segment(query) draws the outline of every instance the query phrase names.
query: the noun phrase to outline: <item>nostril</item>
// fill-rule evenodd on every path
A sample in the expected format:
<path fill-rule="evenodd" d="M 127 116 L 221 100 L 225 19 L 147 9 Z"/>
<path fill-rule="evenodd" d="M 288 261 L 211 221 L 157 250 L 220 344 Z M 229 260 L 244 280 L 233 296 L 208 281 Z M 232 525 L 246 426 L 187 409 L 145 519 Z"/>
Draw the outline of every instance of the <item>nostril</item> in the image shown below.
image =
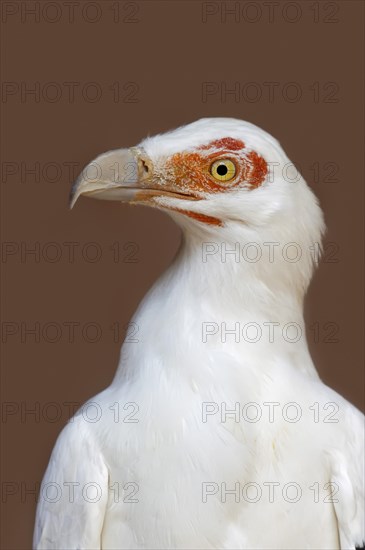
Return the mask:
<path fill-rule="evenodd" d="M 142 165 L 145 173 L 148 173 L 149 172 L 149 168 L 145 161 L 142 160 Z"/>
<path fill-rule="evenodd" d="M 141 155 L 140 151 L 137 158 L 138 162 L 138 172 L 139 176 L 145 178 L 149 178 L 152 176 L 153 172 L 153 165 L 149 158 L 143 152 Z"/>

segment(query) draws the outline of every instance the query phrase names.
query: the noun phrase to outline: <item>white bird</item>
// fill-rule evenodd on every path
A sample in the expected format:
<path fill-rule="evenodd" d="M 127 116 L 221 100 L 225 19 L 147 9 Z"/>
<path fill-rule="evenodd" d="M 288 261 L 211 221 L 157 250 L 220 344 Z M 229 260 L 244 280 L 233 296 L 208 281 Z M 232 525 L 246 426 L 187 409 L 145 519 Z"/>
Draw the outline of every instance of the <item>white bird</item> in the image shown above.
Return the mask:
<path fill-rule="evenodd" d="M 301 176 L 290 170 L 290 162 L 276 139 L 250 123 L 228 118 L 209 118 L 142 141 L 137 147 L 112 151 L 100 156 L 82 172 L 73 189 L 72 205 L 80 195 L 153 206 L 167 211 L 182 229 L 182 245 L 171 266 L 147 294 L 133 318 L 139 341 L 125 341 L 113 383 L 83 406 L 62 431 L 55 446 L 40 491 L 33 546 L 39 549 L 354 549 L 364 542 L 364 422 L 362 413 L 320 380 L 308 351 L 303 318 L 303 299 L 315 267 L 325 223 L 317 200 Z"/>

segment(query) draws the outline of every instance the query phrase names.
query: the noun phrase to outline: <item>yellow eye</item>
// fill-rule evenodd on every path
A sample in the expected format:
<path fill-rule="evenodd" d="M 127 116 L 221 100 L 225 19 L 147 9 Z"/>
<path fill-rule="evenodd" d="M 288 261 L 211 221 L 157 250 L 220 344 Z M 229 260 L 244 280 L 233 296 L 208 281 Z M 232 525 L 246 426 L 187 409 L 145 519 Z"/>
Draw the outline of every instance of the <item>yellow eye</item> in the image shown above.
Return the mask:
<path fill-rule="evenodd" d="M 221 159 L 216 161 L 211 165 L 210 170 L 211 175 L 217 180 L 221 182 L 227 182 L 233 179 L 236 173 L 236 169 L 235 165 L 231 160 L 227 159 Z"/>

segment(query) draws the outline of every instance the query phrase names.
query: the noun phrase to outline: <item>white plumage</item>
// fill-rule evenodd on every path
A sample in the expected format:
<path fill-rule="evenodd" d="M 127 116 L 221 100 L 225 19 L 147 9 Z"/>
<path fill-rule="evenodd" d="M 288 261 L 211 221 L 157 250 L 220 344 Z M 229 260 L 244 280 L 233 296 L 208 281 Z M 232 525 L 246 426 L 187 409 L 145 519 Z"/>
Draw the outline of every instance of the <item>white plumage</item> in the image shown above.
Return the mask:
<path fill-rule="evenodd" d="M 33 546 L 37 549 L 226 548 L 255 549 L 353 549 L 364 541 L 364 423 L 362 413 L 320 381 L 308 351 L 301 305 L 315 264 L 313 251 L 318 249 L 324 228 L 323 216 L 314 196 L 301 177 L 296 181 L 285 179 L 289 161 L 277 141 L 257 127 L 236 119 L 203 119 L 169 133 L 144 140 L 137 148 L 111 152 L 96 158 L 97 171 L 93 181 L 84 172 L 74 186 L 73 203 L 80 194 L 152 205 L 167 210 L 183 230 L 182 245 L 172 265 L 147 294 L 132 320 L 137 325 L 139 342 L 125 342 L 114 382 L 79 411 L 59 436 L 43 481 L 37 513 Z M 219 159 L 225 166 L 230 158 L 237 172 L 230 180 L 213 173 L 211 165 Z M 287 328 L 303 331 L 298 339 Z M 299 250 L 302 255 L 294 262 L 292 253 Z M 115 161 L 120 169 L 116 177 Z"/>

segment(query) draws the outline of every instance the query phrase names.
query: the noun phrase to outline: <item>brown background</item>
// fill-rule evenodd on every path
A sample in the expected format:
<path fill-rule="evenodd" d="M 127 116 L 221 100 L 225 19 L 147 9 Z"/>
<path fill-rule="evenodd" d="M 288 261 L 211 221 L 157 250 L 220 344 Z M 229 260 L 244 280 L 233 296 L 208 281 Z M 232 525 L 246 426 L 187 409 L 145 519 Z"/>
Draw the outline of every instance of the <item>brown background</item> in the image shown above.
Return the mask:
<path fill-rule="evenodd" d="M 15 495 L 3 495 L 2 549 L 30 549 L 36 497 L 27 493 L 41 478 L 57 436 L 70 414 L 65 402 L 81 403 L 110 383 L 117 365 L 123 330 L 146 291 L 171 261 L 179 242 L 179 230 L 165 214 L 156 211 L 82 199 L 71 213 L 67 203 L 71 178 L 64 163 L 75 162 L 80 168 L 99 153 L 115 147 L 134 145 L 147 134 L 152 135 L 205 116 L 231 116 L 251 121 L 278 137 L 291 159 L 297 163 L 322 203 L 328 227 L 326 242 L 331 244 L 311 286 L 306 305 L 307 328 L 318 322 L 318 337 L 308 328 L 309 345 L 322 379 L 359 407 L 364 407 L 363 372 L 363 167 L 362 100 L 363 2 L 296 2 L 297 9 L 282 1 L 270 21 L 268 7 L 259 2 L 240 2 L 237 16 L 229 15 L 224 23 L 224 9 L 235 7 L 235 3 L 140 1 L 120 4 L 119 22 L 113 21 L 112 1 L 96 3 L 100 13 L 80 2 L 72 23 L 63 2 L 58 2 L 61 16 L 45 1 L 38 21 L 20 6 L 31 8 L 35 2 L 3 2 L 2 77 L 13 94 L 3 96 L 3 164 L 3 169 L 18 170 L 13 175 L 2 172 L 2 188 L 3 252 L 2 264 L 3 280 L 2 311 L 3 330 L 14 329 L 13 336 L 3 332 L 2 399 L 12 414 L 2 417 L 2 488 L 13 488 Z M 239 83 L 242 97 L 213 95 L 203 100 L 203 82 L 214 82 L 218 90 Z M 87 83 L 96 82 L 103 95 L 95 103 L 81 94 L 96 91 Z M 21 95 L 21 86 L 34 86 L 38 81 L 41 96 Z M 72 321 L 79 323 L 72 343 L 64 323 Z M 98 323 L 101 334 L 99 342 L 89 343 L 96 333 L 86 323 Z M 129 243 L 137 243 L 136 263 L 128 261 Z M 40 341 L 23 332 L 39 323 Z M 112 324 L 118 322 L 122 330 L 118 343 L 113 341 Z M 24 254 L 24 247 L 39 247 L 40 258 Z M 65 82 L 76 82 L 74 101 L 70 100 Z M 40 177 L 20 173 L 28 169 L 39 163 Z M 266 82 L 277 82 L 275 97 L 270 99 Z M 76 242 L 74 263 L 68 259 L 69 242 Z M 87 261 L 96 251 L 94 243 L 102 250 L 99 262 Z M 110 85 L 120 82 L 120 98 L 114 98 Z M 115 263 L 111 247 L 120 246 L 120 261 Z M 301 99 L 290 102 L 290 92 L 301 89 Z M 310 167 L 316 162 L 321 169 L 317 178 Z M 39 406 L 39 418 L 25 411 Z M 337 342 L 327 342 L 335 326 Z M 217 12 L 202 21 L 206 8 Z M 9 5 L 14 14 L 4 13 L 4 3 Z M 51 102 L 57 86 L 62 95 Z M 313 95 L 319 85 L 319 97 Z M 59 418 L 52 422 L 58 409 Z"/>

